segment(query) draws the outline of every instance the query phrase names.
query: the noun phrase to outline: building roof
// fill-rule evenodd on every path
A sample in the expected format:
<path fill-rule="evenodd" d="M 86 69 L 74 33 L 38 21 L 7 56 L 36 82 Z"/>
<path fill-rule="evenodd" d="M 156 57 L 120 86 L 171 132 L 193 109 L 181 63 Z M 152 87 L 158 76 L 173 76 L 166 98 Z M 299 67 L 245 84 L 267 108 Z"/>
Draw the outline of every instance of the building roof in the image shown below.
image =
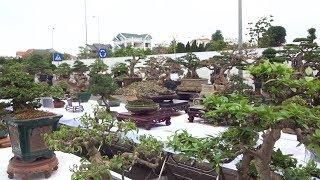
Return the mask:
<path fill-rule="evenodd" d="M 151 39 L 152 39 L 151 35 L 147 34 L 141 34 L 125 33 L 120 33 L 113 39 L 114 41 L 121 40 L 120 38 L 123 37 L 128 39 L 133 38 L 140 38 L 145 39 L 149 37 Z"/>
<path fill-rule="evenodd" d="M 87 45 L 87 49 L 88 48 L 93 51 L 99 51 L 99 49 L 112 49 L 112 46 L 109 44 L 103 44 L 95 43 L 91 45 Z"/>

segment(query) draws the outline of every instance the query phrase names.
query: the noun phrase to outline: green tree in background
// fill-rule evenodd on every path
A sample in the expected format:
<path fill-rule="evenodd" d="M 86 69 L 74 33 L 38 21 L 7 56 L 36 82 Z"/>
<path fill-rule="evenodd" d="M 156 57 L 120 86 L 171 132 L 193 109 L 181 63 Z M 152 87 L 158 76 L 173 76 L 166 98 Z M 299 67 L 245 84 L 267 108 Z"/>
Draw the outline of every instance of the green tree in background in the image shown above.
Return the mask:
<path fill-rule="evenodd" d="M 185 48 L 186 52 L 190 52 L 191 51 L 191 47 L 189 41 L 188 41 Z"/>
<path fill-rule="evenodd" d="M 200 43 L 198 49 L 199 52 L 204 52 L 205 51 L 205 47 L 203 43 Z"/>
<path fill-rule="evenodd" d="M 198 50 L 198 46 L 196 41 L 194 40 L 192 43 L 190 50 L 192 52 L 197 52 Z"/>
<path fill-rule="evenodd" d="M 271 26 L 263 35 L 263 36 L 260 40 L 260 47 L 277 47 L 283 45 L 286 41 L 285 36 L 286 38 L 286 30 L 284 27 L 280 26 Z"/>
<path fill-rule="evenodd" d="M 224 38 L 222 34 L 221 30 L 216 30 L 216 32 L 212 34 L 211 39 L 213 41 L 224 41 Z"/>
<path fill-rule="evenodd" d="M 185 45 L 183 43 L 179 42 L 176 47 L 176 52 L 179 53 L 185 53 L 186 52 Z"/>

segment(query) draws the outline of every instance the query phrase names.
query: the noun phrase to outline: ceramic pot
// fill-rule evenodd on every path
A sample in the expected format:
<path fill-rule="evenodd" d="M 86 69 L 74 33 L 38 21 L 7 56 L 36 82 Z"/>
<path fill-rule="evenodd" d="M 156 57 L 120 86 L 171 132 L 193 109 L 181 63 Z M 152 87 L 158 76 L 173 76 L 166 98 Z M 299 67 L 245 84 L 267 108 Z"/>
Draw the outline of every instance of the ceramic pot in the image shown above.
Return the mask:
<path fill-rule="evenodd" d="M 177 88 L 178 91 L 191 92 L 201 92 L 202 88 L 202 84 L 206 84 L 208 83 L 208 79 L 183 79 L 182 78 L 181 83 Z"/>
<path fill-rule="evenodd" d="M 44 140 L 43 135 L 52 131 L 56 130 L 59 119 L 63 116 L 59 115 L 55 115 L 53 116 L 46 117 L 31 119 L 21 120 L 13 119 L 13 118 L 6 120 L 8 127 L 12 149 L 13 154 L 17 157 L 19 157 L 21 161 L 28 162 L 32 162 L 39 158 L 43 157 L 47 158 L 51 158 L 54 153 L 50 150 L 47 147 Z"/>

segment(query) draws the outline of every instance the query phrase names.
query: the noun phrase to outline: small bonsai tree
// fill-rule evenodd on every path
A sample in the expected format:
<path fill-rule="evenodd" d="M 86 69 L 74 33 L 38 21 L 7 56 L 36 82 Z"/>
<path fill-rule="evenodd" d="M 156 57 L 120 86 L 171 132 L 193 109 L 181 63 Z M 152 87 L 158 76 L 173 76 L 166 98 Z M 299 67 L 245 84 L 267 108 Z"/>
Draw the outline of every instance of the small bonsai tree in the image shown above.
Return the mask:
<path fill-rule="evenodd" d="M 176 62 L 182 65 L 183 67 L 187 69 L 187 73 L 185 77 L 185 78 L 192 79 L 198 79 L 199 77 L 196 71 L 197 69 L 202 67 L 202 65 L 199 58 L 194 54 L 192 53 L 188 53 L 188 54 L 177 59 Z"/>
<path fill-rule="evenodd" d="M 143 136 L 139 138 L 140 144 L 135 144 L 125 136 L 130 132 L 135 132 L 136 128 L 132 122 L 128 122 L 118 121 L 114 119 L 103 109 L 94 109 L 94 117 L 85 114 L 81 119 L 81 123 L 83 127 L 73 128 L 62 127 L 60 130 L 45 136 L 45 139 L 49 147 L 54 150 L 58 150 L 69 153 L 87 153 L 83 155 L 89 158 L 81 160 L 81 165 L 73 169 L 74 174 L 72 175 L 72 179 L 111 179 L 109 170 L 117 170 L 122 172 L 128 169 L 137 163 L 142 164 L 154 169 L 158 166 L 162 156 L 162 152 L 163 144 L 159 142 L 154 138 L 150 136 Z M 114 145 L 126 146 L 129 151 L 118 154 L 110 158 L 102 156 L 99 150 L 104 145 L 108 145 L 105 147 L 111 147 Z"/>
<path fill-rule="evenodd" d="M 49 96 L 52 92 L 53 88 L 48 86 L 47 84 L 37 83 L 34 82 L 34 76 L 26 72 L 28 68 L 19 63 L 14 63 L 16 64 L 5 65 L 1 73 L 0 80 L 0 97 L 4 99 L 12 99 L 12 104 L 13 110 L 17 119 L 24 119 L 29 117 L 27 116 L 33 116 L 40 117 L 47 113 L 35 113 L 34 109 L 36 106 L 35 100 L 40 97 Z M 25 113 L 26 116 L 20 116 L 19 113 Z"/>
<path fill-rule="evenodd" d="M 55 70 L 54 73 L 57 77 L 58 80 L 69 80 L 70 76 L 72 72 L 71 67 L 70 68 L 69 64 L 65 63 L 61 63 Z"/>
<path fill-rule="evenodd" d="M 89 75 L 91 77 L 95 75 L 96 74 L 101 74 L 106 73 L 106 72 L 108 69 L 108 67 L 102 60 L 98 59 L 96 60 L 95 61 L 95 62 L 89 66 L 90 70 Z"/>
<path fill-rule="evenodd" d="M 83 61 L 77 60 L 74 62 L 73 68 L 72 66 L 72 71 L 79 75 L 82 75 L 89 70 L 89 67 L 82 62 Z"/>
<path fill-rule="evenodd" d="M 90 78 L 89 82 L 89 86 L 88 88 L 89 92 L 90 92 L 95 95 L 100 95 L 102 100 L 106 107 L 106 111 L 110 111 L 110 107 L 107 100 L 111 98 L 110 97 L 118 88 L 118 86 L 113 79 L 110 74 L 95 74 Z"/>
<path fill-rule="evenodd" d="M 249 179 L 252 174 L 262 180 L 272 180 L 281 178 L 304 179 L 310 178 L 310 176 L 319 177 L 320 171 L 316 166 L 314 162 L 310 161 L 305 167 L 299 167 L 294 159 L 290 156 L 284 155 L 278 150 L 274 150 L 275 143 L 280 139 L 282 129 L 289 128 L 294 131 L 298 141 L 306 146 L 309 150 L 314 151 L 319 155 L 320 151 L 319 135 L 320 129 L 319 107 L 315 103 L 315 98 L 319 95 L 320 89 L 320 81 L 311 77 L 305 77 L 301 78 L 293 75 L 293 70 L 281 64 L 265 62 L 265 64 L 258 64 L 249 68 L 250 72 L 254 72 L 266 84 L 262 88 L 264 101 L 253 101 L 246 97 L 235 93 L 223 96 L 219 95 L 212 95 L 205 98 L 204 103 L 206 110 L 206 116 L 213 124 L 229 126 L 228 129 L 216 137 L 208 137 L 199 139 L 192 137 L 186 132 L 178 132 L 169 140 L 169 146 L 186 155 L 202 160 L 206 160 L 210 162 L 217 172 L 221 172 L 220 165 L 226 163 L 233 161 L 238 155 L 242 155 L 242 160 L 238 166 L 239 179 Z M 262 73 L 260 76 L 257 70 Z"/>
<path fill-rule="evenodd" d="M 117 63 L 119 64 L 115 64 L 111 70 L 112 73 L 114 77 L 121 77 L 128 76 L 128 70 L 129 72 L 128 68 L 125 63 Z"/>
<path fill-rule="evenodd" d="M 27 68 L 27 72 L 32 75 L 52 75 L 55 68 L 55 67 L 51 62 L 50 53 L 45 54 L 41 54 L 36 52 L 28 56 L 23 63 L 24 63 Z"/>
<path fill-rule="evenodd" d="M 72 70 L 74 73 L 74 79 L 75 81 L 71 83 L 70 92 L 74 97 L 77 93 L 86 91 L 87 87 L 87 83 L 88 77 L 84 74 L 90 69 L 81 61 L 77 60 L 76 62 L 75 60 L 73 67 L 72 66 Z"/>

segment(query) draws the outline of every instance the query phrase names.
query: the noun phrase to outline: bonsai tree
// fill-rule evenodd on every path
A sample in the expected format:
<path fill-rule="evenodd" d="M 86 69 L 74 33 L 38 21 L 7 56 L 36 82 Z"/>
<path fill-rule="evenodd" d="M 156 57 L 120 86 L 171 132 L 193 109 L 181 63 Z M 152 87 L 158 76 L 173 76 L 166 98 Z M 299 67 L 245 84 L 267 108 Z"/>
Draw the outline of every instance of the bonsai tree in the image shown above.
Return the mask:
<path fill-rule="evenodd" d="M 42 54 L 35 52 L 28 56 L 23 63 L 27 69 L 27 72 L 32 75 L 35 76 L 35 75 L 40 76 L 39 80 L 41 81 L 39 82 L 45 82 L 47 81 L 47 77 L 48 75 L 52 75 L 55 68 L 56 68 L 51 62 L 50 58 L 50 54 Z"/>
<path fill-rule="evenodd" d="M 185 78 L 192 79 L 199 79 L 199 77 L 196 71 L 197 69 L 202 67 L 200 60 L 196 55 L 192 53 L 188 53 L 188 54 L 177 59 L 176 62 L 180 64 L 185 68 L 187 69 L 187 73 L 185 77 Z"/>
<path fill-rule="evenodd" d="M 70 68 L 69 64 L 65 63 L 61 63 L 55 70 L 54 72 L 57 77 L 58 80 L 69 80 L 70 76 L 72 73 L 71 66 Z"/>
<path fill-rule="evenodd" d="M 161 86 L 165 80 L 170 79 L 170 74 L 173 73 L 183 74 L 179 65 L 175 63 L 174 64 L 174 60 L 170 58 L 160 56 L 158 57 L 151 57 L 145 62 L 145 66 L 140 68 L 140 71 L 145 74 L 146 80 L 151 80 L 158 81 L 158 82 Z"/>
<path fill-rule="evenodd" d="M 112 67 L 111 71 L 114 77 L 121 77 L 128 76 L 128 68 L 125 63 L 117 63 L 119 64 L 115 64 L 113 68 Z"/>
<path fill-rule="evenodd" d="M 70 92 L 73 96 L 74 95 L 80 92 L 85 92 L 87 87 L 87 82 L 88 78 L 87 77 L 84 73 L 88 71 L 89 70 L 88 66 L 87 66 L 81 61 L 77 60 L 76 62 L 75 60 L 73 67 L 72 66 L 72 70 L 74 73 L 74 79 L 75 81 L 71 83 Z"/>
<path fill-rule="evenodd" d="M 38 114 L 32 114 L 34 106 L 34 100 L 40 97 L 44 97 L 45 96 L 50 95 L 51 89 L 48 85 L 44 84 L 39 84 L 34 82 L 34 76 L 26 72 L 28 68 L 21 64 L 17 63 L 13 65 L 11 64 L 3 68 L 0 78 L 0 96 L 4 99 L 12 99 L 12 104 L 13 110 L 17 116 L 20 112 L 25 112 L 32 116 Z"/>
<path fill-rule="evenodd" d="M 201 62 L 204 66 L 213 71 L 211 74 L 211 82 L 212 84 L 223 85 L 226 87 L 230 84 L 227 78 L 227 71 L 230 71 L 232 68 L 237 67 L 240 69 L 242 69 L 244 65 L 244 56 L 239 55 L 236 51 L 231 51 L 233 52 L 221 52 L 221 55 L 217 55 Z"/>
<path fill-rule="evenodd" d="M 109 170 L 117 170 L 123 172 L 130 169 L 136 163 L 142 164 L 154 169 L 158 166 L 162 156 L 162 152 L 163 144 L 159 142 L 154 138 L 150 136 L 142 136 L 137 139 L 141 142 L 137 144 L 134 143 L 125 136 L 130 132 L 135 132 L 136 130 L 135 124 L 131 122 L 118 121 L 114 119 L 103 109 L 94 109 L 94 117 L 87 115 L 81 116 L 81 123 L 83 127 L 73 128 L 61 127 L 61 129 L 45 137 L 48 146 L 54 150 L 58 150 L 69 153 L 80 153 L 89 158 L 81 160 L 81 165 L 76 167 L 73 171 L 72 179 L 110 179 L 111 177 Z M 101 155 L 100 148 L 104 145 L 111 147 L 114 145 L 119 145 L 126 146 L 129 151 L 126 151 L 109 158 Z"/>
<path fill-rule="evenodd" d="M 95 95 L 100 95 L 102 100 L 106 107 L 106 111 L 110 111 L 110 107 L 107 100 L 111 98 L 111 96 L 118 88 L 118 86 L 113 79 L 110 74 L 95 74 L 93 75 L 92 75 L 89 81 L 89 86 L 88 88 L 89 92 L 90 92 Z"/>
<path fill-rule="evenodd" d="M 291 66 L 299 73 L 302 75 L 306 74 L 306 69 L 311 68 L 314 70 L 320 70 L 319 57 L 320 57 L 319 48 L 318 44 L 315 42 L 316 36 L 316 29 L 312 28 L 308 30 L 309 35 L 305 38 L 297 38 L 294 40 L 294 44 L 288 44 L 284 46 L 284 50 L 282 52 L 281 50 L 282 56 L 287 59 L 286 60 L 291 62 Z"/>
<path fill-rule="evenodd" d="M 236 93 L 223 96 L 221 95 L 215 95 L 207 96 L 204 100 L 204 104 L 206 108 L 206 117 L 210 120 L 212 124 L 229 126 L 229 128 L 218 136 L 214 137 L 197 138 L 193 137 L 186 132 L 178 132 L 169 139 L 169 146 L 185 155 L 199 159 L 209 161 L 218 173 L 222 171 L 219 165 L 230 162 L 240 155 L 242 155 L 242 159 L 238 165 L 238 169 L 239 179 L 258 178 L 262 180 L 285 179 L 307 179 L 312 176 L 316 177 L 320 177 L 320 171 L 312 160 L 303 167 L 297 165 L 297 161 L 288 155 L 284 155 L 280 150 L 275 150 L 275 143 L 280 139 L 282 130 L 286 128 L 292 129 L 297 137 L 298 141 L 312 151 L 319 155 L 320 151 L 319 137 L 320 127 L 319 108 L 315 103 L 315 98 L 319 95 L 320 89 L 319 85 L 320 81 L 311 77 L 301 77 L 294 76 L 293 70 L 283 65 L 273 63 L 265 62 L 265 64 L 258 64 L 249 68 L 251 73 L 255 69 L 259 69 L 263 66 L 266 71 L 260 76 L 256 73 L 257 78 L 261 76 L 266 85 L 262 87 L 263 94 L 261 95 L 267 100 L 257 102 Z"/>
<path fill-rule="evenodd" d="M 95 75 L 96 74 L 106 73 L 107 69 L 108 71 L 108 66 L 101 60 L 100 59 L 96 59 L 94 63 L 89 66 L 90 70 L 89 75 L 91 77 Z"/>

